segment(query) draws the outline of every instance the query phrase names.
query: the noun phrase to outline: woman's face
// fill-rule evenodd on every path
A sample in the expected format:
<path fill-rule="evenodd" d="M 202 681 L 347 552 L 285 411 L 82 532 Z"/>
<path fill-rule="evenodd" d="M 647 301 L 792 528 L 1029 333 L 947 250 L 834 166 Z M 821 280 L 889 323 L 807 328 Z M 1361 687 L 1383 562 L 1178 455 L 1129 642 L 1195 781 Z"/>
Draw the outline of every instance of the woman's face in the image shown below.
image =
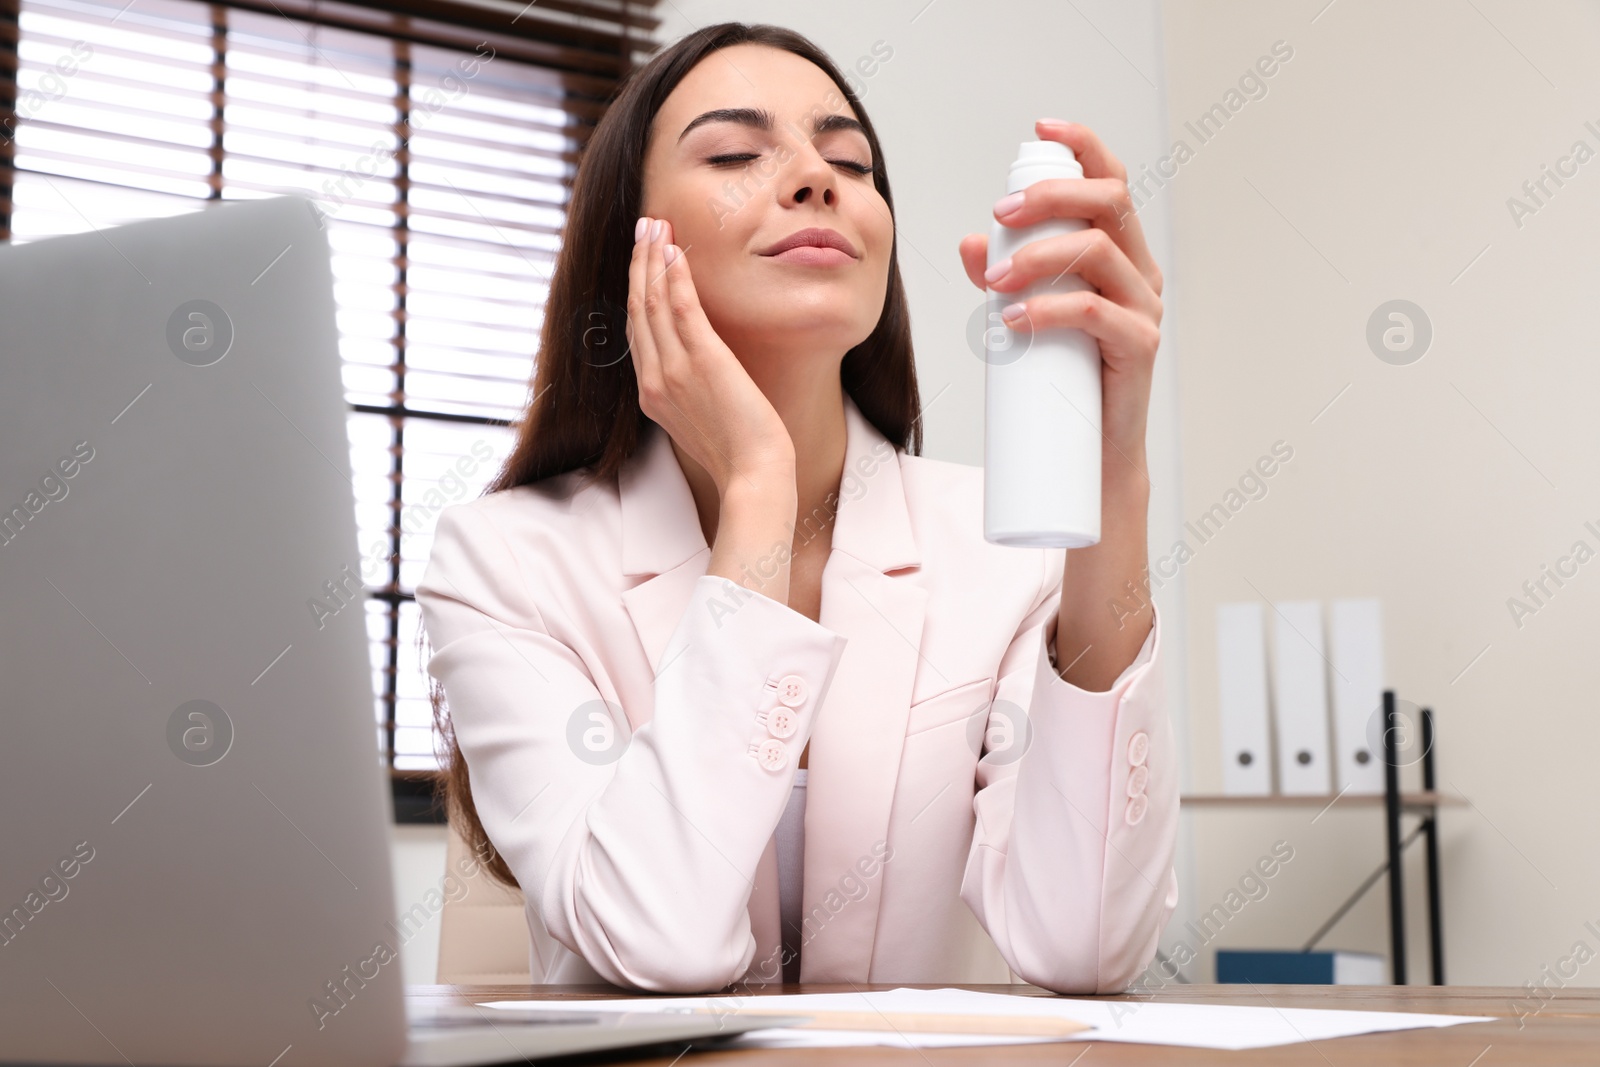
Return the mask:
<path fill-rule="evenodd" d="M 657 112 L 646 152 L 642 214 L 671 222 L 674 243 L 684 250 L 698 296 L 712 326 L 737 355 L 755 357 L 757 353 L 832 355 L 836 360 L 871 334 L 884 308 L 893 231 L 889 208 L 863 168 L 875 165 L 866 135 L 853 125 L 857 116 L 833 81 L 811 62 L 779 48 L 749 44 L 729 47 L 707 56 L 680 81 Z M 847 242 L 854 255 L 811 249 L 777 255 L 765 254 L 778 242 L 808 228 L 832 230 Z M 755 122 L 703 116 L 730 108 L 765 114 L 772 120 L 767 128 Z"/>

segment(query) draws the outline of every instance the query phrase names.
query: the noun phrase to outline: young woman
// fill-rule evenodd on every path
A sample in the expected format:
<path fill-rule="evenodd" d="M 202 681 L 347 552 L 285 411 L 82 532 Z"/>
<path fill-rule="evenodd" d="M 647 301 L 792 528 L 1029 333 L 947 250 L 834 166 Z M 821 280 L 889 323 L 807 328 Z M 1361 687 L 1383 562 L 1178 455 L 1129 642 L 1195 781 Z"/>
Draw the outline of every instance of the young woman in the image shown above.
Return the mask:
<path fill-rule="evenodd" d="M 535 982 L 605 981 L 637 990 L 691 992 L 778 982 L 1030 982 L 1064 993 L 1120 992 L 1148 965 L 1176 900 L 1177 756 L 1164 704 L 1155 611 L 1128 590 L 1146 587 L 1145 427 L 1163 284 L 1129 204 L 1123 167 L 1087 128 L 1041 120 L 1037 133 L 1074 148 L 1087 180 L 1038 183 L 996 205 L 998 219 L 1021 226 L 1052 216 L 1090 218 L 1089 230 L 1029 243 L 991 282 L 1001 292 L 1074 270 L 1098 290 L 1026 301 L 1032 326 L 1078 326 L 1097 337 L 1103 357 L 1103 541 L 1081 550 L 1000 548 L 982 538 L 982 469 L 921 458 L 918 391 L 886 169 L 872 124 L 836 66 L 808 40 L 778 27 L 722 23 L 688 35 L 631 76 L 586 145 L 549 294 L 530 405 L 507 464 L 482 498 L 444 510 L 418 598 L 425 623 L 452 818 L 470 844 L 493 855 L 492 873 L 524 891 Z M 970 234 L 958 249 L 971 283 L 983 290 L 987 238 Z"/>

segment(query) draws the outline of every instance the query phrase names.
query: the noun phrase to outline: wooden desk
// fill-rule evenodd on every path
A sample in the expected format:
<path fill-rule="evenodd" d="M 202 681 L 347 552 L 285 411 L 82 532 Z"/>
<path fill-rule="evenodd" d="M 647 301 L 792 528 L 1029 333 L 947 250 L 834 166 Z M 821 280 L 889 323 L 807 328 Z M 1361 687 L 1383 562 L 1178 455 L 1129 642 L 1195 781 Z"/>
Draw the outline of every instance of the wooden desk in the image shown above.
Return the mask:
<path fill-rule="evenodd" d="M 1473 1067 L 1565 1065 L 1600 1061 L 1600 988 L 1566 988 L 1536 1016 L 1524 1019 L 1521 1030 L 1510 1002 L 1524 993 L 1518 987 L 1438 987 L 1274 986 L 1192 985 L 1165 987 L 1152 997 L 1123 995 L 1103 999 L 1138 1000 L 1497 1016 L 1497 1021 L 1431 1029 L 1364 1035 L 1239 1052 L 1088 1041 L 1075 1043 L 1092 1049 L 1075 1061 L 1083 1050 L 1055 1042 L 1031 1045 L 909 1050 L 880 1047 L 816 1049 L 697 1051 L 679 1061 L 670 1055 L 630 1060 L 625 1053 L 602 1054 L 604 1061 L 687 1067 L 694 1062 L 716 1065 L 808 1065 L 820 1060 L 836 1063 L 963 1064 L 1081 1064 L 1086 1067 L 1108 1064 L 1160 1065 L 1164 1067 L 1245 1063 L 1323 1067 L 1410 1067 Z M 407 999 L 428 1003 L 468 1004 L 491 1000 L 603 998 L 627 995 L 610 986 L 408 986 Z M 782 993 L 828 993 L 899 988 L 894 983 L 855 986 L 823 984 L 785 986 Z M 962 988 L 995 993 L 1050 995 L 1035 986 L 969 985 Z"/>

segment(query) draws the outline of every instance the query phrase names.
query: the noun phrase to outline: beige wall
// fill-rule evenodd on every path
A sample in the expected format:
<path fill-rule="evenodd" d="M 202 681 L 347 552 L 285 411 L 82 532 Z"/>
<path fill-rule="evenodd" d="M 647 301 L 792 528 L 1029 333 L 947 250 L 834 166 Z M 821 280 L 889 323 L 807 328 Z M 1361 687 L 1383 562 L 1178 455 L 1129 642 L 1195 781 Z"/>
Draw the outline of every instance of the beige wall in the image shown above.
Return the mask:
<path fill-rule="evenodd" d="M 1437 709 L 1442 785 L 1474 802 L 1442 817 L 1447 976 L 1453 982 L 1522 985 L 1584 941 L 1600 950 L 1584 921 L 1600 919 L 1600 858 L 1594 764 L 1600 748 L 1600 558 L 1587 563 L 1518 627 L 1506 601 L 1581 540 L 1600 550 L 1600 463 L 1600 373 L 1593 320 L 1600 283 L 1600 157 L 1587 162 L 1535 213 L 1515 222 L 1506 201 L 1581 140 L 1600 153 L 1600 105 L 1594 56 L 1600 40 L 1600 8 L 1574 0 L 1532 4 L 1492 0 L 1386 4 L 1365 0 L 1229 3 L 1170 0 L 1165 6 L 1170 134 L 1196 150 L 1154 200 L 1171 205 L 1176 238 L 1184 495 L 1191 518 L 1213 503 L 1279 438 L 1294 446 L 1293 460 L 1185 567 L 1190 635 L 1190 699 L 1196 788 L 1220 786 L 1213 609 L 1225 600 L 1380 596 L 1385 604 L 1390 682 L 1403 697 Z M 1194 815 L 1194 909 L 1205 910 L 1278 838 L 1296 849 L 1265 899 L 1243 908 L 1213 945 L 1280 946 L 1303 940 L 1382 857 L 1382 814 L 1341 804 L 1312 824 L 1313 811 Z M 1433 324 L 1431 348 L 1410 366 L 1381 363 L 1363 338 L 1369 313 L 1395 297 L 1418 303 Z M 1206 145 L 1186 129 L 1281 39 L 1294 54 Z M 1330 935 L 1329 946 L 1383 951 L 1387 933 L 1383 883 Z M 1411 981 L 1426 980 L 1419 855 L 1412 857 Z M 1592 962 L 1572 982 L 1600 986 L 1600 962 Z"/>

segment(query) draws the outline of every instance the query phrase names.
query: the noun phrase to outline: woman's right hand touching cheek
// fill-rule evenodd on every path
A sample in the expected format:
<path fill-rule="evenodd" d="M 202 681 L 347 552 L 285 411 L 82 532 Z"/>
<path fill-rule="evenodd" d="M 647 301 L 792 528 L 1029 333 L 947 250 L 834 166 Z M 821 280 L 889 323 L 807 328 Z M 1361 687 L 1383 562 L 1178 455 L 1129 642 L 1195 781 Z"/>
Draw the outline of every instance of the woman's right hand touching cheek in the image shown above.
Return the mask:
<path fill-rule="evenodd" d="M 707 574 L 721 576 L 787 605 L 790 591 L 790 558 L 797 512 L 794 442 L 773 406 L 710 324 L 699 301 L 685 255 L 677 250 L 670 265 L 664 257 L 671 238 L 669 222 L 643 218 L 630 265 L 627 330 L 643 412 L 667 431 L 680 448 L 706 470 L 715 483 L 719 498 Z"/>
<path fill-rule="evenodd" d="M 776 411 L 729 348 L 714 331 L 700 304 L 686 256 L 671 243 L 671 225 L 665 219 L 640 218 L 629 270 L 627 329 L 642 410 L 710 474 L 724 500 L 736 480 L 764 488 L 785 472 L 792 483 L 795 460 L 793 442 Z"/>

